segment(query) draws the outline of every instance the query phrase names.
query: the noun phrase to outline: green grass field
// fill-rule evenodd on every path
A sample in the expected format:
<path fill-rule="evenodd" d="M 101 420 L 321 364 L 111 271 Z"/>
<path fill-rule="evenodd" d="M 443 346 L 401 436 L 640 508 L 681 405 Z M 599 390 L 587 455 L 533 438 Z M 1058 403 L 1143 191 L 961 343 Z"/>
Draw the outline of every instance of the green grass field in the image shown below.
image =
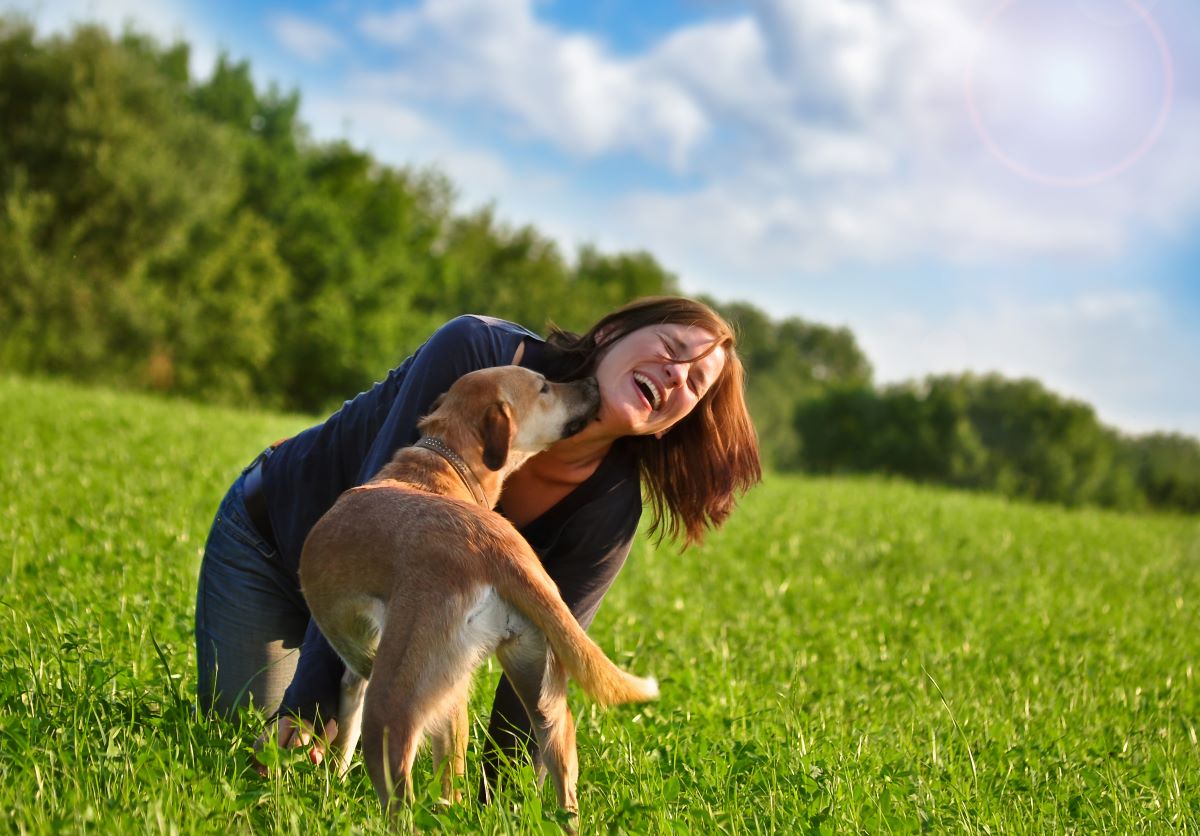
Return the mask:
<path fill-rule="evenodd" d="M 619 663 L 661 679 L 663 698 L 653 706 L 600 712 L 578 695 L 581 824 L 584 832 L 1195 832 L 1200 821 L 1200 617 L 1200 521 L 1021 505 L 986 497 L 874 481 L 771 477 L 705 547 L 681 555 L 640 541 L 592 631 Z M 304 418 L 232 411 L 0 376 L 0 572 L 0 816 L 14 832 L 382 832 L 386 827 L 360 764 L 343 787 L 323 768 L 300 762 L 265 781 L 247 769 L 256 718 L 237 724 L 196 719 L 191 628 L 195 578 L 209 520 L 226 485 L 263 444 L 306 425 Z M 531 775 L 492 806 L 441 807 L 422 790 L 412 820 L 423 830 L 555 833 L 553 793 L 535 790 Z"/>

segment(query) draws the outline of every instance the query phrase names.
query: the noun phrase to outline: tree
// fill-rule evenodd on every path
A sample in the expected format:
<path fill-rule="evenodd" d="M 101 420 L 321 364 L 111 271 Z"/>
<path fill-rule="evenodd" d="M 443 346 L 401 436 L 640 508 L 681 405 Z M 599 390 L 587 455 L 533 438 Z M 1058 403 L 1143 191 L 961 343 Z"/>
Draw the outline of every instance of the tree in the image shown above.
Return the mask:
<path fill-rule="evenodd" d="M 557 325 L 574 330 L 583 330 L 612 310 L 639 297 L 677 293 L 677 278 L 665 269 L 647 252 L 635 252 L 604 254 L 591 245 L 584 245 L 579 251 L 566 296 L 560 301 L 554 317 Z"/>
<path fill-rule="evenodd" d="M 568 297 L 568 269 L 555 243 L 530 226 L 510 227 L 496 220 L 494 208 L 487 207 L 450 222 L 433 279 L 418 297 L 428 309 L 459 313 L 487 313 L 522 323 L 536 330 L 542 328 Z"/>
<path fill-rule="evenodd" d="M 145 365 L 157 312 L 141 303 L 148 264 L 183 247 L 192 226 L 207 215 L 224 210 L 236 195 L 228 135 L 184 107 L 186 87 L 163 69 L 174 67 L 182 50 L 170 51 L 170 59 L 150 54 L 139 41 L 135 48 L 113 41 L 101 28 L 81 27 L 70 37 L 36 44 L 29 26 L 6 19 L 0 25 L 0 124 L 0 187 L 4 196 L 0 235 L 22 254 L 5 270 L 10 289 L 0 310 L 7 335 L 4 356 L 23 370 L 42 370 L 88 378 L 121 379 Z M 38 323 L 36 342 L 18 343 L 29 337 L 17 323 L 27 318 Z"/>
<path fill-rule="evenodd" d="M 747 398 L 766 461 L 776 467 L 799 468 L 803 459 L 801 434 L 796 431 L 797 409 L 807 401 L 819 397 L 832 388 L 855 390 L 870 387 L 871 367 L 849 330 L 832 328 L 795 318 L 776 323 L 758 308 L 743 302 L 722 303 L 711 299 L 704 299 L 734 326 L 738 336 L 738 350 L 747 371 Z"/>
<path fill-rule="evenodd" d="M 274 233 L 268 223 L 247 209 L 195 226 L 187 247 L 151 270 L 154 281 L 146 291 L 171 297 L 155 301 L 154 307 L 168 312 L 154 336 L 154 345 L 145 374 L 146 383 L 156 389 L 175 391 L 212 400 L 239 403 L 264 399 L 263 394 L 276 392 L 276 384 L 263 373 L 279 339 L 278 306 L 290 293 L 290 275 L 277 252 Z"/>
<path fill-rule="evenodd" d="M 1136 481 L 1151 505 L 1161 508 L 1177 508 L 1193 513 L 1200 512 L 1200 441 L 1179 434 L 1157 433 L 1126 441 L 1122 444 L 1124 457 L 1135 475 Z"/>

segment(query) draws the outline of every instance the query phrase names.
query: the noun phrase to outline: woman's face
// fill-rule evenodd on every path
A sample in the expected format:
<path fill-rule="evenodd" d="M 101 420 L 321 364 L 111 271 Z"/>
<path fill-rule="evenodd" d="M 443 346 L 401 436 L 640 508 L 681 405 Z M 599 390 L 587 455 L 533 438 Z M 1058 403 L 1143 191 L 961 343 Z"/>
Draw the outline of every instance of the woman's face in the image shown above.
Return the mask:
<path fill-rule="evenodd" d="M 699 326 L 663 324 L 643 327 L 621 337 L 605 350 L 595 370 L 601 394 L 600 422 L 621 435 L 660 435 L 689 414 L 723 371 L 726 359 L 724 347 L 718 347 L 694 363 L 687 360 L 707 353 L 717 337 Z"/>

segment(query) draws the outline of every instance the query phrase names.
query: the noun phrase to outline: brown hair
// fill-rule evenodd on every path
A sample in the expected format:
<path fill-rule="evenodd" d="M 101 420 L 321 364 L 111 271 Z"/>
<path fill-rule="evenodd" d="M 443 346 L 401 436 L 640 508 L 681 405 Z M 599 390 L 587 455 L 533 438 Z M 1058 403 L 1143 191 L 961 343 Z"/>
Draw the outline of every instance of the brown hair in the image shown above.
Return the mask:
<path fill-rule="evenodd" d="M 669 324 L 700 327 L 717 337 L 709 352 L 720 346 L 725 352 L 724 369 L 692 411 L 659 439 L 647 435 L 626 438 L 637 460 L 653 514 L 651 534 L 682 540 L 683 547 L 701 543 L 708 529 L 722 526 L 735 506 L 737 497 L 762 479 L 757 439 L 744 398 L 744 369 L 735 351 L 736 337 L 730 325 L 707 305 L 684 297 L 645 297 L 632 302 L 603 317 L 580 337 L 551 325 L 547 342 L 555 351 L 561 364 L 555 377 L 566 380 L 592 373 L 605 350 L 622 337 L 646 326 Z"/>

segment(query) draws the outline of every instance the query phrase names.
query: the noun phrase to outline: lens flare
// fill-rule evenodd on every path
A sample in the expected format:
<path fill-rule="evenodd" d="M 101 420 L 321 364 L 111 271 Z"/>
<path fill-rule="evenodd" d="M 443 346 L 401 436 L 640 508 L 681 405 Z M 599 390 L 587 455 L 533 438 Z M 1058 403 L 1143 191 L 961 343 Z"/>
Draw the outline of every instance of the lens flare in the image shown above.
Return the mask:
<path fill-rule="evenodd" d="M 971 123 L 988 151 L 1010 170 L 1035 183 L 1061 187 L 1085 187 L 1110 179 L 1140 161 L 1163 133 L 1170 110 L 1174 91 L 1172 58 L 1162 30 L 1138 0 L 1113 0 L 1135 17 L 1138 26 L 1119 26 L 1080 10 L 1081 0 L 1003 0 L 983 24 L 978 49 L 966 76 L 966 104 Z"/>

